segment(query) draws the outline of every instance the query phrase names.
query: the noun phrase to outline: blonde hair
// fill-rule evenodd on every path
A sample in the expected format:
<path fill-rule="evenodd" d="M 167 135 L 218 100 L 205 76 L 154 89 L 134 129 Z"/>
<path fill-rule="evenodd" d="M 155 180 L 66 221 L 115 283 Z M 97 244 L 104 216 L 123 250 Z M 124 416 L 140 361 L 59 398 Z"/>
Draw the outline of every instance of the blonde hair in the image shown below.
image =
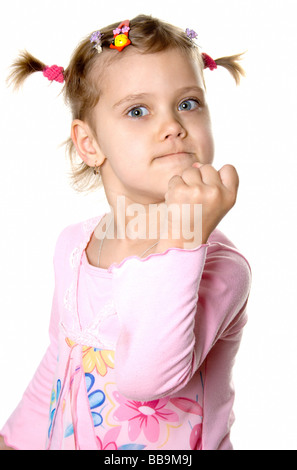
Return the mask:
<path fill-rule="evenodd" d="M 91 35 L 88 35 L 78 46 L 75 50 L 68 66 L 63 73 L 65 81 L 63 91 L 66 103 L 70 106 L 73 120 L 77 118 L 88 123 L 93 130 L 92 121 L 92 111 L 100 99 L 100 80 L 103 76 L 104 70 L 111 61 L 117 60 L 119 54 L 113 51 L 109 54 L 99 54 L 90 41 Z M 129 37 L 133 47 L 143 54 L 155 53 L 174 48 L 180 50 L 198 62 L 203 76 L 204 62 L 201 54 L 197 46 L 186 34 L 183 30 L 161 20 L 145 15 L 139 15 L 130 21 Z M 70 158 L 71 166 L 71 185 L 78 191 L 89 191 L 95 189 L 101 185 L 99 177 L 94 176 L 94 170 L 83 162 L 77 160 L 76 150 L 71 138 L 66 141 L 67 152 Z M 29 75 L 36 72 L 40 72 L 46 70 L 46 65 L 34 57 L 29 52 L 23 51 L 13 65 L 8 81 L 18 89 Z M 244 71 L 239 62 L 242 54 L 223 57 L 215 60 L 216 64 L 227 69 L 233 77 L 238 86 L 240 79 L 244 75 Z M 120 24 L 117 22 L 101 29 L 102 38 L 101 42 L 103 51 L 108 50 L 114 36 L 113 31 Z M 126 54 L 124 49 L 120 54 Z"/>

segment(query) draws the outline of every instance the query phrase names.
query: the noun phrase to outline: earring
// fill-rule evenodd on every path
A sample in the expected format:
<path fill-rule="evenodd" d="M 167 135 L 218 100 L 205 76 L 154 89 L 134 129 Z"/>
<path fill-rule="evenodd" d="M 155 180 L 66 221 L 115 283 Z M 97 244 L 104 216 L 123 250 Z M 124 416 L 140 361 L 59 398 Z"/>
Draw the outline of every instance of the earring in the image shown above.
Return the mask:
<path fill-rule="evenodd" d="M 99 175 L 100 177 L 100 166 L 97 166 L 96 162 L 94 168 L 93 172 L 94 170 L 94 175 Z"/>

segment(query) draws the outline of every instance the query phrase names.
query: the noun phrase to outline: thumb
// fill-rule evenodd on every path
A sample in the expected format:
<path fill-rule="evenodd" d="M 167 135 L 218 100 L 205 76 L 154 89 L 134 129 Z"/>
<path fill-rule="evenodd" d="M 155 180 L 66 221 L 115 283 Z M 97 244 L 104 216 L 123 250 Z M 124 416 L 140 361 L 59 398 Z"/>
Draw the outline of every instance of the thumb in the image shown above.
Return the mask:
<path fill-rule="evenodd" d="M 222 182 L 224 186 L 230 190 L 234 190 L 237 191 L 239 184 L 239 179 L 238 174 L 234 166 L 227 164 L 222 167 L 219 171 L 220 177 Z"/>

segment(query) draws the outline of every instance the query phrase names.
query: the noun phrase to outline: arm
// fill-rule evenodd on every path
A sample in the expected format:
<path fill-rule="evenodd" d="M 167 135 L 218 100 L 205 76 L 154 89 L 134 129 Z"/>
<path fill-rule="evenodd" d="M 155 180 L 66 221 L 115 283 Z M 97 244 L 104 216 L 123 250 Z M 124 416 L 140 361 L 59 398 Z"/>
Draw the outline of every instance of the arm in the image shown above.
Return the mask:
<path fill-rule="evenodd" d="M 234 332 L 234 325 L 238 320 L 238 328 L 244 324 L 244 309 L 250 286 L 250 271 L 246 261 L 234 250 L 213 246 L 202 245 L 194 250 L 173 249 L 163 254 L 153 255 L 145 260 L 129 259 L 116 270 L 114 278 L 114 293 L 117 310 L 121 324 L 121 330 L 116 349 L 116 361 L 115 366 L 117 385 L 120 392 L 130 398 L 147 401 L 175 393 L 186 385 L 205 358 L 218 339 L 227 332 L 230 324 Z M 209 252 L 206 257 L 207 248 Z"/>
<path fill-rule="evenodd" d="M 202 165 L 195 163 L 192 168 L 186 169 L 181 176 L 176 175 L 169 182 L 165 199 L 167 206 L 188 204 L 190 208 L 186 226 L 194 228 L 193 250 L 183 250 L 189 246 L 181 230 L 180 239 L 176 240 L 171 235 L 170 227 L 175 223 L 174 215 L 166 214 L 169 230 L 167 239 L 161 239 L 154 254 L 145 260 L 131 259 L 119 266 L 114 275 L 114 293 L 117 311 L 121 322 L 121 330 L 116 350 L 116 375 L 118 388 L 123 394 L 135 399 L 149 400 L 174 393 L 183 387 L 189 381 L 216 341 L 226 330 L 229 324 L 244 315 L 244 308 L 250 285 L 250 273 L 246 263 L 235 250 L 207 248 L 206 242 L 219 222 L 235 203 L 238 185 L 238 176 L 235 168 L 227 164 L 218 172 L 210 165 Z M 202 204 L 202 216 L 195 220 L 194 204 Z M 197 232 L 201 231 L 199 238 L 203 244 L 196 246 Z"/>

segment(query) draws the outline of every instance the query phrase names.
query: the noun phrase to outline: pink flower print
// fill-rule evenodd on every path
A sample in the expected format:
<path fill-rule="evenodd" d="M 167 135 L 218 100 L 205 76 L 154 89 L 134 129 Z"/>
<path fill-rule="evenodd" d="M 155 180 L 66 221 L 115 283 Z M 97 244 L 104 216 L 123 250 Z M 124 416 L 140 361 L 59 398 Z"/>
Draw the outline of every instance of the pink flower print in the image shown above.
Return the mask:
<path fill-rule="evenodd" d="M 105 435 L 102 442 L 100 438 L 97 435 L 98 449 L 101 450 L 117 450 L 118 448 L 116 442 L 116 440 L 120 432 L 121 428 L 121 426 L 115 428 L 108 431 Z"/>
<path fill-rule="evenodd" d="M 200 423 L 201 424 L 196 424 L 193 428 L 191 432 L 190 439 L 190 446 L 191 450 L 202 450 L 202 424 Z"/>
<path fill-rule="evenodd" d="M 191 399 L 183 397 L 177 397 L 175 398 L 171 398 L 170 401 L 173 404 L 178 408 L 185 412 L 186 413 L 191 413 L 203 417 L 203 410 L 199 403 Z"/>
<path fill-rule="evenodd" d="M 134 442 L 138 437 L 142 430 L 148 441 L 155 442 L 158 440 L 160 432 L 160 421 L 178 422 L 179 418 L 177 414 L 165 406 L 169 403 L 167 398 L 145 402 L 128 400 L 117 392 L 114 392 L 113 395 L 115 399 L 120 405 L 114 413 L 114 419 L 118 421 L 129 421 L 128 432 L 129 438 Z"/>

